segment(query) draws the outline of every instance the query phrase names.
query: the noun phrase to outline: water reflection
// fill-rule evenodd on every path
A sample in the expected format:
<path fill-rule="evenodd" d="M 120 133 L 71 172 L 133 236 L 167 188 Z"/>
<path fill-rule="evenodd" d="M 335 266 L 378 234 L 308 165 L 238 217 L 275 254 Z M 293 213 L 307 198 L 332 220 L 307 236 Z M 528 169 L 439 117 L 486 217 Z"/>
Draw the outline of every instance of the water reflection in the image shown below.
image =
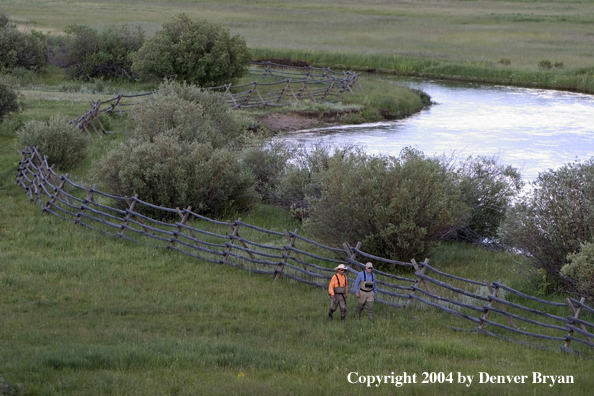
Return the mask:
<path fill-rule="evenodd" d="M 594 96 L 568 92 L 452 82 L 394 79 L 396 83 L 426 91 L 437 104 L 406 120 L 354 126 L 302 131 L 285 135 L 288 142 L 307 143 L 321 140 L 337 144 L 349 142 L 364 145 L 368 153 L 398 154 L 403 147 L 412 146 L 429 155 L 454 155 L 465 157 L 472 155 L 497 155 L 501 163 L 515 166 L 521 170 L 524 180 L 534 180 L 540 171 L 556 168 L 575 159 L 587 159 L 594 156 Z"/>

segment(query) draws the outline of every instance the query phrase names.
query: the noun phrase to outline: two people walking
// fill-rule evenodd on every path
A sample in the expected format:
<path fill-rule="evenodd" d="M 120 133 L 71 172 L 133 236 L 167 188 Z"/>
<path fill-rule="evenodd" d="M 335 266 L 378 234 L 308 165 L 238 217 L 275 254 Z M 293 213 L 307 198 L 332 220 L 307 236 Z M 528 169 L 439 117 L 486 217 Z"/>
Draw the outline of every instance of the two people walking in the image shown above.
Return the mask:
<path fill-rule="evenodd" d="M 365 308 L 368 314 L 369 320 L 373 321 L 373 306 L 377 289 L 372 263 L 368 262 L 364 271 L 361 271 L 356 278 L 354 288 L 358 302 L 356 312 L 356 316 L 360 319 L 362 310 Z M 341 321 L 345 320 L 347 308 L 348 280 L 346 273 L 347 268 L 343 263 L 334 269 L 337 272 L 332 278 L 329 285 L 329 292 L 331 299 L 331 303 L 328 315 L 329 320 L 332 320 L 334 311 L 340 306 L 341 317 Z"/>

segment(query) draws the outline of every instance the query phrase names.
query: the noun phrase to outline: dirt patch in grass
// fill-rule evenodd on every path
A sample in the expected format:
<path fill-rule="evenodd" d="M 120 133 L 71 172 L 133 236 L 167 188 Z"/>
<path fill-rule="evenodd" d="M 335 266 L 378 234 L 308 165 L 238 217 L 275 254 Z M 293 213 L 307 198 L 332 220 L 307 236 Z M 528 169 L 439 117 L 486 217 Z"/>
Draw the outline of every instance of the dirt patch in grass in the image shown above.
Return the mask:
<path fill-rule="evenodd" d="M 306 61 L 302 60 L 295 60 L 288 58 L 262 58 L 257 60 L 254 62 L 261 63 L 268 62 L 273 63 L 279 65 L 294 67 L 307 67 L 311 65 Z"/>
<path fill-rule="evenodd" d="M 339 125 L 343 124 L 345 116 L 349 114 L 358 112 L 358 110 L 342 110 L 340 111 L 304 111 L 281 113 L 273 113 L 262 116 L 258 118 L 258 122 L 263 126 L 268 129 L 275 132 L 290 132 L 304 129 L 308 129 Z"/>

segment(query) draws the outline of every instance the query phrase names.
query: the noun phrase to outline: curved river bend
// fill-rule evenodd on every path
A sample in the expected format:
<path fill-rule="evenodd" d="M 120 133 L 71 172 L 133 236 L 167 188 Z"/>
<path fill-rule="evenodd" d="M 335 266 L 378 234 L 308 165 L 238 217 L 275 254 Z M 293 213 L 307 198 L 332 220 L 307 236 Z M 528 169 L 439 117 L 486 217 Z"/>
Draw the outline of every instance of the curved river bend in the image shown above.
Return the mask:
<path fill-rule="evenodd" d="M 301 131 L 284 135 L 288 142 L 309 144 L 320 140 L 334 144 L 356 143 L 364 146 L 368 153 L 397 155 L 403 147 L 412 146 L 429 155 L 453 155 L 464 158 L 470 155 L 498 156 L 500 163 L 519 168 L 525 181 L 535 180 L 539 172 L 558 167 L 576 159 L 584 160 L 594 157 L 594 96 L 583 94 L 558 91 L 443 81 L 430 81 L 393 78 L 396 83 L 425 91 L 436 104 L 409 118 L 397 121 Z"/>

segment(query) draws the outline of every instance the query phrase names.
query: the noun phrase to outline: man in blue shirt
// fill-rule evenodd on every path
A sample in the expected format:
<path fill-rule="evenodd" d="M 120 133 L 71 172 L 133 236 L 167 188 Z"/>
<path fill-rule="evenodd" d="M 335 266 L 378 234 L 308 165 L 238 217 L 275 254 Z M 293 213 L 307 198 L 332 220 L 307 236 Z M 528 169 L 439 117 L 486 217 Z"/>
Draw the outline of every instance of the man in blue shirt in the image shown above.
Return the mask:
<path fill-rule="evenodd" d="M 367 309 L 368 316 L 370 321 L 373 321 L 373 306 L 377 289 L 375 277 L 372 272 L 373 266 L 371 262 L 367 262 L 365 270 L 359 273 L 355 281 L 354 288 L 358 302 L 356 313 L 358 319 L 360 319 L 363 308 Z"/>

